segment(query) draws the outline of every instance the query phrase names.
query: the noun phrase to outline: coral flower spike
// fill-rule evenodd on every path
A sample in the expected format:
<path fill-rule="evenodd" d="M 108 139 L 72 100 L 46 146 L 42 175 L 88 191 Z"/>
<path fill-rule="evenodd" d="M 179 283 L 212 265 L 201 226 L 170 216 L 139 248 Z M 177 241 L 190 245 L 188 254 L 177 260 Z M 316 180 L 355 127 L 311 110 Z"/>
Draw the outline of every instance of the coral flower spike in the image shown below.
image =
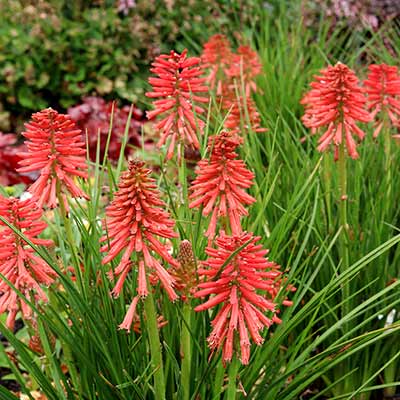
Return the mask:
<path fill-rule="evenodd" d="M 202 62 L 202 68 L 210 70 L 206 79 L 211 89 L 216 88 L 217 95 L 222 95 L 224 91 L 224 85 L 226 84 L 227 78 L 225 71 L 231 64 L 233 56 L 229 41 L 225 35 L 221 34 L 215 34 L 209 38 L 209 40 L 204 44 L 201 58 Z"/>
<path fill-rule="evenodd" d="M 127 276 L 132 269 L 133 263 L 130 257 L 135 254 L 138 279 L 137 291 L 139 296 L 146 297 L 148 293 L 146 268 L 158 277 L 171 300 L 175 300 L 177 296 L 173 288 L 175 280 L 154 256 L 154 253 L 159 255 L 166 262 L 177 268 L 179 263 L 169 255 L 167 246 L 157 239 L 156 235 L 162 238 L 172 238 L 178 236 L 173 230 L 174 222 L 165 210 L 166 205 L 160 198 L 160 194 L 156 188 L 155 180 L 150 177 L 151 171 L 144 167 L 144 162 L 137 160 L 129 161 L 129 168 L 121 176 L 117 192 L 111 204 L 106 208 L 106 219 L 104 224 L 109 233 L 100 240 L 105 243 L 109 238 L 110 242 L 101 248 L 102 252 L 110 252 L 103 260 L 103 264 L 107 264 L 123 252 L 121 259 L 115 270 L 109 273 L 110 279 L 117 275 L 118 279 L 112 293 L 115 297 L 119 296 Z M 135 307 L 134 302 L 130 309 L 132 317 Z"/>
<path fill-rule="evenodd" d="M 56 275 L 55 271 L 43 260 L 34 253 L 33 249 L 10 228 L 4 223 L 0 221 L 0 273 L 17 289 L 28 299 L 33 302 L 40 300 L 47 301 L 46 295 L 40 284 L 51 285 Z M 19 230 L 35 245 L 50 246 L 54 243 L 50 240 L 41 239 L 37 237 L 47 226 L 45 222 L 41 221 L 42 211 L 37 205 L 33 198 L 22 200 L 14 198 L 5 198 L 0 195 L 0 215 L 12 225 Z M 13 328 L 17 312 L 21 309 L 23 317 L 27 319 L 32 316 L 32 310 L 1 277 L 0 280 L 0 313 L 9 312 L 6 323 L 9 328 Z"/>
<path fill-rule="evenodd" d="M 223 126 L 234 135 L 241 135 L 242 132 L 255 132 L 259 133 L 266 132 L 266 128 L 261 127 L 261 118 L 257 110 L 255 102 L 251 97 L 245 98 L 241 97 L 237 98 L 235 93 L 231 99 L 227 98 L 224 105 L 226 110 L 229 110 Z"/>
<path fill-rule="evenodd" d="M 311 83 L 311 89 L 303 98 L 301 102 L 305 107 L 305 113 L 302 119 L 305 126 L 313 129 L 314 134 L 317 128 L 328 127 L 319 139 L 318 150 L 322 152 L 327 151 L 331 144 L 335 147 L 335 154 L 337 154 L 339 147 L 344 142 L 348 153 L 354 159 L 358 158 L 356 147 L 356 143 L 353 137 L 355 134 L 361 141 L 366 134 L 356 125 L 357 121 L 365 123 L 371 121 L 371 116 L 365 109 L 366 98 L 358 84 L 358 79 L 353 71 L 345 65 L 339 62 L 335 66 L 331 66 L 320 71 L 320 75 L 315 77 L 315 81 Z"/>
<path fill-rule="evenodd" d="M 227 75 L 234 79 L 238 80 L 239 85 L 242 78 L 244 83 L 245 89 L 245 93 L 246 97 L 250 97 L 251 93 L 257 91 L 257 86 L 254 79 L 261 74 L 262 70 L 262 65 L 258 53 L 250 48 L 249 46 L 241 45 L 237 50 L 237 54 L 233 56 L 233 61 L 229 68 L 226 71 Z"/>
<path fill-rule="evenodd" d="M 162 119 L 156 123 L 155 128 L 161 135 L 158 145 L 160 147 L 165 144 L 169 137 L 170 141 L 167 153 L 167 159 L 171 159 L 174 153 L 176 143 L 185 144 L 199 149 L 199 142 L 196 133 L 197 129 L 202 134 L 204 126 L 204 122 L 197 116 L 203 113 L 204 109 L 195 103 L 208 103 L 208 97 L 196 95 L 201 92 L 207 92 L 208 88 L 204 84 L 206 78 L 200 78 L 203 72 L 199 65 L 201 58 L 187 57 L 187 49 L 180 54 L 172 50 L 169 55 L 159 55 L 152 64 L 151 72 L 155 73 L 159 77 L 150 77 L 149 82 L 153 87 L 153 91 L 145 94 L 151 98 L 161 98 L 153 102 L 155 109 L 146 113 L 149 120 L 161 115 Z"/>
<path fill-rule="evenodd" d="M 208 342 L 212 352 L 221 347 L 224 362 L 231 361 L 234 351 L 240 352 L 235 343 L 240 345 L 241 360 L 242 364 L 248 364 L 250 356 L 250 338 L 258 345 L 262 344 L 264 340 L 260 333 L 264 327 L 269 327 L 274 323 L 281 323 L 280 319 L 276 315 L 278 311 L 275 302 L 276 297 L 281 285 L 279 266 L 265 257 L 269 253 L 258 244 L 260 237 L 254 237 L 252 233 L 243 233 L 239 235 L 228 236 L 223 231 L 216 240 L 216 248 L 208 247 L 205 252 L 209 257 L 203 264 L 204 268 L 198 270 L 200 277 L 206 278 L 205 282 L 199 284 L 195 297 L 202 298 L 213 294 L 207 301 L 196 307 L 194 311 L 203 311 L 221 305 L 221 307 L 212 322 L 212 331 L 208 338 Z M 289 305 L 292 303 L 287 301 L 282 304 Z M 238 251 L 234 257 L 231 255 L 236 251 Z M 231 256 L 226 266 L 222 268 Z"/>
<path fill-rule="evenodd" d="M 367 78 L 364 82 L 364 86 L 368 96 L 368 102 L 367 104 L 373 118 L 379 117 L 378 121 L 376 122 L 373 137 L 377 137 L 382 129 L 384 121 L 387 115 L 394 126 L 399 126 L 400 108 L 400 102 L 399 98 L 400 94 L 400 78 L 398 68 L 395 66 L 391 66 L 384 64 L 376 65 L 374 64 L 369 66 L 369 73 Z"/>
<path fill-rule="evenodd" d="M 54 110 L 49 108 L 32 115 L 32 120 L 26 124 L 26 131 L 21 134 L 26 138 L 28 151 L 19 154 L 22 158 L 18 172 L 28 172 L 39 171 L 41 176 L 27 190 L 36 197 L 40 206 L 46 205 L 54 209 L 57 205 L 57 190 L 60 190 L 64 197 L 67 193 L 73 197 L 90 198 L 75 184 L 74 177 L 87 178 L 87 172 L 85 143 L 83 142 L 81 132 L 68 115 L 60 114 Z"/>
<path fill-rule="evenodd" d="M 208 216 L 211 212 L 211 220 L 207 231 L 206 236 L 212 239 L 215 234 L 218 219 L 228 217 L 230 228 L 233 234 L 238 234 L 242 231 L 240 223 L 240 217 L 248 214 L 245 206 L 254 203 L 255 199 L 244 191 L 253 184 L 254 174 L 247 169 L 243 161 L 236 159 L 238 155 L 234 152 L 240 143 L 240 139 L 228 132 L 222 132 L 220 135 L 209 138 L 209 147 L 211 151 L 210 161 L 205 159 L 200 161 L 196 170 L 197 176 L 190 189 L 192 193 L 189 197 L 192 201 L 189 206 L 191 208 L 203 206 L 203 215 Z"/>

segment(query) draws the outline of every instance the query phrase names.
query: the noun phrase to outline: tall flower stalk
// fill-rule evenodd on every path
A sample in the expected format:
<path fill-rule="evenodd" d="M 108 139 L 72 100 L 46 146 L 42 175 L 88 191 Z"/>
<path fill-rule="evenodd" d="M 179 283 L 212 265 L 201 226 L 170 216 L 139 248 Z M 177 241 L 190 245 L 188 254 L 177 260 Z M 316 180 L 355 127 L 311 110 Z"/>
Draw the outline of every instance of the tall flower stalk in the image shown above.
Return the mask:
<path fill-rule="evenodd" d="M 47 296 L 41 285 L 49 286 L 56 276 L 55 272 L 44 260 L 37 256 L 31 247 L 16 233 L 8 226 L 0 220 L 0 273 L 31 302 L 47 301 Z M 52 240 L 42 239 L 38 237 L 47 226 L 45 222 L 41 220 L 42 212 L 33 198 L 23 200 L 15 198 L 7 198 L 0 196 L 0 216 L 17 229 L 21 231 L 34 245 L 53 246 Z M 9 328 L 13 328 L 17 313 L 20 309 L 24 319 L 30 319 L 33 313 L 32 309 L 23 299 L 19 298 L 13 288 L 8 285 L 6 281 L 0 278 L 0 313 L 8 312 L 6 323 Z"/>
<path fill-rule="evenodd" d="M 391 205 L 391 198 L 393 191 L 393 152 L 392 145 L 393 137 L 400 137 L 400 135 L 392 135 L 393 128 L 398 128 L 400 124 L 400 75 L 397 67 L 384 64 L 373 64 L 369 66 L 369 72 L 367 78 L 364 82 L 365 90 L 367 94 L 367 105 L 374 119 L 374 132 L 373 137 L 376 138 L 381 133 L 383 134 L 385 158 L 385 175 L 386 191 L 385 196 L 387 200 L 383 205 L 385 214 L 383 218 L 387 218 Z M 385 368 L 384 375 L 386 382 L 394 382 L 396 374 L 396 364 L 392 363 Z M 396 388 L 390 386 L 384 389 L 385 396 L 389 398 L 395 395 Z M 388 266 L 385 262 L 384 272 L 384 276 L 388 276 Z M 395 356 L 395 349 L 392 350 L 390 356 Z"/>
<path fill-rule="evenodd" d="M 361 141 L 366 134 L 357 126 L 356 122 L 369 122 L 372 118 L 365 108 L 366 100 L 363 91 L 355 74 L 350 68 L 339 62 L 334 66 L 330 66 L 320 71 L 320 75 L 314 77 L 315 81 L 311 83 L 311 89 L 303 98 L 301 102 L 305 107 L 305 113 L 302 119 L 305 126 L 312 129 L 312 134 L 322 132 L 319 142 L 318 150 L 322 152 L 328 151 L 331 145 L 334 149 L 335 159 L 338 160 L 339 198 L 339 209 L 341 234 L 339 238 L 339 251 L 341 262 L 341 270 L 345 271 L 349 266 L 349 244 L 347 210 L 348 197 L 347 190 L 347 168 L 346 163 L 347 155 L 354 159 L 358 159 L 357 144 L 352 135 L 357 136 Z M 344 302 L 343 315 L 347 315 L 350 286 L 346 283 L 343 287 L 343 296 Z"/>
<path fill-rule="evenodd" d="M 169 254 L 167 246 L 156 237 L 170 239 L 177 236 L 173 230 L 174 222 L 163 208 L 167 207 L 161 199 L 155 184 L 155 180 L 150 177 L 151 171 L 144 166 L 144 162 L 137 160 L 129 162 L 128 170 L 123 173 L 113 200 L 106 210 L 106 219 L 104 223 L 108 233 L 100 240 L 110 242 L 101 247 L 102 252 L 108 252 L 102 263 L 107 264 L 122 252 L 122 256 L 116 268 L 109 273 L 110 278 L 118 277 L 112 293 L 115 297 L 119 296 L 129 273 L 134 270 L 137 275 L 137 295 L 144 299 L 144 308 L 146 316 L 146 326 L 148 330 L 154 376 L 156 398 L 165 399 L 165 385 L 162 356 L 158 327 L 157 315 L 151 288 L 149 291 L 149 277 L 147 271 L 151 271 L 161 283 L 172 302 L 178 297 L 174 290 L 175 280 L 156 258 L 155 253 L 167 263 L 178 268 L 178 264 Z M 133 322 L 138 297 L 134 297 L 126 317 L 120 327 L 129 330 L 129 324 Z"/>
<path fill-rule="evenodd" d="M 398 127 L 400 123 L 400 76 L 397 67 L 384 64 L 377 65 L 373 64 L 369 66 L 369 73 L 364 83 L 365 90 L 367 94 L 367 105 L 374 120 L 374 130 L 373 137 L 376 138 L 383 130 L 384 140 L 385 162 L 385 172 L 387 183 L 388 196 L 392 189 L 391 169 L 392 153 L 391 147 L 392 143 L 392 135 L 391 130 L 392 126 Z"/>
<path fill-rule="evenodd" d="M 184 302 L 183 304 L 182 317 L 183 318 L 180 337 L 181 339 L 181 352 L 182 358 L 181 377 L 182 399 L 186 400 L 190 399 L 190 394 L 192 354 L 191 346 L 192 324 L 192 308 L 191 301 L 196 287 L 197 281 L 196 264 L 192 246 L 188 240 L 183 240 L 180 245 L 178 256 L 179 267 L 174 269 L 173 274 L 177 281 L 177 288 L 181 293 L 181 297 Z"/>
<path fill-rule="evenodd" d="M 68 213 L 69 209 L 67 197 L 90 199 L 88 195 L 77 185 L 76 178 L 87 178 L 86 150 L 81 131 L 76 126 L 69 115 L 61 114 L 52 109 L 48 108 L 32 115 L 32 120 L 26 124 L 26 131 L 22 133 L 26 140 L 27 151 L 20 154 L 21 158 L 19 171 L 24 173 L 38 171 L 39 177 L 27 190 L 36 198 L 39 205 L 55 208 L 59 205 L 61 216 L 74 262 L 75 272 L 81 285 L 81 274 L 76 246 L 76 242 Z"/>

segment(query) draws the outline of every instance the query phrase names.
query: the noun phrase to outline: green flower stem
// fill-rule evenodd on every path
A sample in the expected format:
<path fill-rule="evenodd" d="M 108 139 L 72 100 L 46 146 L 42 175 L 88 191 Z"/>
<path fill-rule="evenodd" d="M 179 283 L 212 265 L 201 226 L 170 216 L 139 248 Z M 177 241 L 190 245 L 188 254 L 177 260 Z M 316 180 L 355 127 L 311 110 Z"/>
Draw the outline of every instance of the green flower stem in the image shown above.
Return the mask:
<path fill-rule="evenodd" d="M 152 293 L 150 290 L 144 302 L 144 308 L 146 316 L 146 325 L 149 338 L 150 349 L 152 369 L 154 372 L 154 384 L 155 398 L 158 400 L 165 400 L 165 382 L 162 356 L 162 352 L 157 321 L 157 316 Z"/>
<path fill-rule="evenodd" d="M 391 204 L 392 180 L 392 176 L 391 172 L 392 152 L 391 150 L 392 140 L 389 118 L 387 112 L 383 111 L 383 124 L 382 129 L 384 137 L 385 168 L 386 185 L 385 192 L 386 190 L 385 197 L 390 200 L 384 202 L 385 205 L 384 210 L 383 220 L 387 219 L 389 215 L 388 213 L 390 209 L 389 208 Z M 397 364 L 394 362 L 387 366 L 384 370 L 384 381 L 388 383 L 396 381 L 396 374 Z M 394 396 L 396 392 L 396 386 L 392 386 L 384 388 L 384 392 L 385 396 L 389 398 Z M 385 270 L 383 276 L 388 278 L 388 265 L 389 264 L 385 263 Z M 395 353 L 396 346 L 392 346 L 392 351 L 390 352 L 390 356 L 393 356 Z"/>
<path fill-rule="evenodd" d="M 323 172 L 324 188 L 325 204 L 327 216 L 328 232 L 332 229 L 331 194 L 331 182 L 332 178 L 330 153 L 326 152 L 323 156 Z"/>
<path fill-rule="evenodd" d="M 338 239 L 339 243 L 340 271 L 343 274 L 349 267 L 348 231 L 347 208 L 348 201 L 347 186 L 347 172 L 346 157 L 347 157 L 345 144 L 343 141 L 339 147 L 338 173 L 339 175 L 339 218 L 341 231 Z M 341 305 L 342 318 L 349 314 L 350 310 L 349 295 L 350 297 L 350 287 L 349 282 L 344 281 L 341 289 L 342 297 L 342 307 Z M 347 334 L 350 329 L 349 323 L 347 321 L 343 326 L 343 334 Z M 348 386 L 351 382 L 347 379 L 343 383 L 344 387 L 343 389 L 345 393 L 350 389 Z M 349 368 L 349 364 L 347 359 L 343 366 L 343 367 L 346 372 Z"/>
<path fill-rule="evenodd" d="M 339 149 L 338 171 L 339 175 L 339 212 L 341 233 L 339 239 L 339 252 L 341 263 L 341 272 L 346 271 L 349 266 L 348 230 L 347 209 L 348 198 L 347 191 L 347 181 L 346 150 L 344 142 L 341 142 Z M 346 281 L 343 285 L 342 295 L 343 294 L 343 317 L 348 314 L 349 308 L 348 297 L 349 299 L 350 291 L 349 285 Z"/>
<path fill-rule="evenodd" d="M 236 356 L 234 356 L 230 366 L 229 368 L 228 377 L 227 399 L 228 400 L 236 400 L 237 388 L 237 381 L 238 373 L 240 365 L 240 362 Z"/>
<path fill-rule="evenodd" d="M 190 400 L 190 387 L 191 365 L 191 335 L 190 331 L 191 323 L 191 307 L 190 303 L 184 303 L 183 310 L 183 316 L 184 320 L 182 324 L 181 338 L 181 342 L 182 356 L 183 357 L 181 371 L 181 382 L 183 395 L 182 400 Z"/>
<path fill-rule="evenodd" d="M 72 256 L 75 273 L 76 278 L 80 288 L 83 288 L 81 272 L 79 264 L 79 258 L 76 249 L 76 241 L 75 241 L 71 223 L 70 219 L 66 210 L 66 207 L 64 203 L 64 199 L 61 193 L 61 189 L 59 181 L 57 181 L 56 186 L 56 193 L 60 209 L 61 218 L 62 218 L 66 235 L 66 238 L 69 245 Z"/>
<path fill-rule="evenodd" d="M 184 144 L 182 143 L 180 144 L 181 148 L 181 155 L 179 160 L 178 161 L 178 172 L 179 182 L 181 186 L 181 193 L 182 199 L 181 197 L 182 204 L 186 204 L 188 197 L 187 176 L 187 174 L 185 157 Z"/>
<path fill-rule="evenodd" d="M 390 199 L 392 187 L 391 167 L 392 155 L 391 149 L 392 141 L 390 125 L 387 113 L 384 113 L 383 118 L 383 127 L 382 127 L 384 138 L 385 165 L 386 185 L 386 193 L 385 195 L 387 199 Z M 385 201 L 386 207 L 386 212 L 389 205 L 391 201 Z"/>

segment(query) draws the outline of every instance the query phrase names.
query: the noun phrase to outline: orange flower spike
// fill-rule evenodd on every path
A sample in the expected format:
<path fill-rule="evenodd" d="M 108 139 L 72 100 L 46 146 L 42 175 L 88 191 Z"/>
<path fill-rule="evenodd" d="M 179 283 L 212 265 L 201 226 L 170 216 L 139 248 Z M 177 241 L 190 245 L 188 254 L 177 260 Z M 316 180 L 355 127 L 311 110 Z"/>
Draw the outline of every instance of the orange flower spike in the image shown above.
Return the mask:
<path fill-rule="evenodd" d="M 28 299 L 33 302 L 42 301 L 47 302 L 47 296 L 40 285 L 49 286 L 53 281 L 57 274 L 45 261 L 36 255 L 31 247 L 26 242 L 4 223 L 0 221 L 0 273 L 10 282 Z M 22 200 L 14 198 L 5 198 L 0 195 L 0 215 L 12 225 L 21 231 L 34 245 L 53 246 L 53 241 L 37 238 L 47 226 L 45 222 L 41 220 L 42 212 L 33 198 Z M 24 318 L 29 319 L 32 315 L 31 309 L 4 280 L 0 279 L 0 314 L 8 311 L 7 326 L 13 328 L 17 312 L 21 310 Z"/>
<path fill-rule="evenodd" d="M 211 240 L 215 235 L 218 219 L 222 217 L 228 217 L 230 228 L 233 234 L 240 234 L 242 230 L 240 222 L 240 217 L 248 214 L 245 206 L 255 202 L 255 198 L 246 193 L 245 189 L 249 188 L 253 183 L 254 174 L 246 168 L 245 163 L 241 160 L 236 159 L 238 155 L 235 151 L 240 142 L 239 138 L 223 131 L 220 135 L 209 138 L 209 147 L 211 151 L 210 161 L 205 159 L 200 161 L 196 170 L 197 178 L 192 182 L 191 193 L 189 197 L 192 201 L 188 207 L 193 208 L 203 206 L 203 215 L 208 216 L 211 212 L 211 220 L 206 235 Z"/>
<path fill-rule="evenodd" d="M 241 45 L 237 50 L 237 54 L 234 55 L 232 64 L 226 70 L 226 74 L 230 77 L 237 80 L 239 85 L 242 78 L 245 86 L 245 93 L 246 97 L 250 97 L 251 93 L 257 91 L 257 86 L 255 82 L 255 78 L 262 73 L 262 65 L 258 53 L 247 46 Z"/>
<path fill-rule="evenodd" d="M 225 102 L 225 107 L 228 111 L 228 115 L 225 120 L 224 127 L 232 133 L 232 135 L 239 135 L 240 137 L 242 131 L 246 132 L 250 131 L 258 133 L 267 132 L 266 128 L 261 127 L 261 118 L 257 110 L 254 100 L 250 97 L 245 99 L 241 98 L 235 98 L 231 99 L 227 99 Z"/>
<path fill-rule="evenodd" d="M 160 198 L 160 194 L 156 187 L 154 179 L 150 177 L 151 171 L 144 166 L 144 162 L 137 160 L 129 162 L 128 170 L 122 173 L 117 191 L 112 202 L 106 209 L 106 217 L 104 224 L 109 234 L 101 238 L 102 243 L 109 239 L 110 243 L 101 247 L 102 252 L 108 252 L 102 263 L 107 264 L 122 252 L 122 257 L 117 267 L 109 273 L 110 279 L 117 275 L 118 279 L 112 293 L 115 297 L 119 296 L 127 276 L 132 269 L 131 255 L 136 253 L 138 272 L 138 284 L 137 291 L 139 296 L 146 297 L 148 293 L 146 270 L 154 271 L 156 276 L 158 277 L 171 300 L 178 299 L 174 289 L 175 280 L 153 255 L 157 254 L 166 262 L 173 266 L 178 266 L 178 262 L 171 257 L 165 244 L 155 237 L 168 238 L 178 237 L 173 230 L 174 222 L 165 210 L 166 205 Z M 134 306 L 132 306 L 130 315 L 134 314 Z"/>
<path fill-rule="evenodd" d="M 301 102 L 305 107 L 305 113 L 302 119 L 305 126 L 312 129 L 312 133 L 316 133 L 317 128 L 328 127 L 319 140 L 319 145 L 317 149 L 322 152 L 327 151 L 331 144 L 334 146 L 336 154 L 341 143 L 344 141 L 349 155 L 354 159 L 358 158 L 358 154 L 356 148 L 356 143 L 353 137 L 355 134 L 361 141 L 366 134 L 356 125 L 357 121 L 366 123 L 371 120 L 370 114 L 365 110 L 366 100 L 362 88 L 358 85 L 359 81 L 354 72 L 348 67 L 341 63 L 337 63 L 334 67 L 330 66 L 326 69 L 322 69 L 319 76 L 315 76 L 315 81 L 311 83 L 311 89 L 303 98 Z"/>
<path fill-rule="evenodd" d="M 230 362 L 235 351 L 240 354 L 242 364 L 248 364 L 250 356 L 250 337 L 258 345 L 262 344 L 264 340 L 260 333 L 264 327 L 269 327 L 274 323 L 280 322 L 276 315 L 278 311 L 275 303 L 276 295 L 280 288 L 280 281 L 276 280 L 282 275 L 279 265 L 266 259 L 269 250 L 265 250 L 257 242 L 261 239 L 250 233 L 245 232 L 238 235 L 228 236 L 222 231 L 220 235 L 216 240 L 216 248 L 206 247 L 207 260 L 203 263 L 203 267 L 198 270 L 199 276 L 206 280 L 199 284 L 195 297 L 202 298 L 212 295 L 208 300 L 194 309 L 199 312 L 221 305 L 222 306 L 211 323 L 213 328 L 208 338 L 209 346 L 212 352 L 222 347 L 223 362 Z M 237 253 L 221 271 L 221 269 L 234 252 L 247 243 L 245 247 Z M 235 348 L 235 343 L 239 343 L 239 348 Z M 235 341 L 236 335 L 239 340 Z"/>
<path fill-rule="evenodd" d="M 57 205 L 57 185 L 59 185 L 63 196 L 68 195 L 89 199 L 88 195 L 75 184 L 74 177 L 87 178 L 87 171 L 85 143 L 82 139 L 81 131 L 77 129 L 75 124 L 68 115 L 60 114 L 54 110 L 49 108 L 32 115 L 32 120 L 26 124 L 26 131 L 21 134 L 27 139 L 28 152 L 18 153 L 23 158 L 20 162 L 21 167 L 17 171 L 23 173 L 40 171 L 40 176 L 27 190 L 36 198 L 40 206 L 46 205 L 54 209 Z"/>
<path fill-rule="evenodd" d="M 201 57 L 202 63 L 202 68 L 210 70 L 209 71 L 206 81 L 210 86 L 211 89 L 216 88 L 217 95 L 223 95 L 223 87 L 226 83 L 226 70 L 231 64 L 233 59 L 233 55 L 229 41 L 225 35 L 221 34 L 217 34 L 210 37 L 203 47 L 203 52 Z"/>
<path fill-rule="evenodd" d="M 208 88 L 204 85 L 205 79 L 200 77 L 203 72 L 200 66 L 200 58 L 193 57 L 187 58 L 187 49 L 180 54 L 172 50 L 169 55 L 159 55 L 152 64 L 151 71 L 159 77 L 150 77 L 149 82 L 153 87 L 153 91 L 145 93 L 147 97 L 161 99 L 153 101 L 154 110 L 147 112 L 147 116 L 150 120 L 158 116 L 162 116 L 161 120 L 155 124 L 156 130 L 160 132 L 161 136 L 157 147 L 163 146 L 169 137 L 170 140 L 167 155 L 167 159 L 171 159 L 174 153 L 176 144 L 181 143 L 189 145 L 198 150 L 200 146 L 196 133 L 198 129 L 202 135 L 204 127 L 204 123 L 197 115 L 204 113 L 204 108 L 195 103 L 208 103 L 208 97 L 198 95 L 197 93 L 207 92 Z"/>
<path fill-rule="evenodd" d="M 379 117 L 375 124 L 375 128 L 373 136 L 374 138 L 378 136 L 383 126 L 383 120 L 385 113 L 394 126 L 399 126 L 400 108 L 400 102 L 399 98 L 400 94 L 400 75 L 397 67 L 384 64 L 377 65 L 373 64 L 369 66 L 369 73 L 367 78 L 364 82 L 365 90 L 367 94 L 367 105 L 373 118 Z"/>

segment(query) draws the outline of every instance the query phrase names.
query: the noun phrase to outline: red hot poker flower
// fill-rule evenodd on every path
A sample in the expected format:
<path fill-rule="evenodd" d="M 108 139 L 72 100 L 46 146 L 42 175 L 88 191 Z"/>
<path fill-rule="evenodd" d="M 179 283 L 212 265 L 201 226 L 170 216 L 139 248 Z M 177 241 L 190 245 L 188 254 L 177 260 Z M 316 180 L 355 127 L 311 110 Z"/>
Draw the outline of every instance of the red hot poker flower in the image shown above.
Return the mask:
<path fill-rule="evenodd" d="M 262 71 L 262 66 L 257 52 L 253 50 L 248 46 L 241 45 L 237 50 L 237 54 L 234 55 L 232 64 L 230 66 L 226 71 L 227 75 L 232 78 L 237 80 L 239 85 L 240 85 L 242 78 L 245 86 L 245 93 L 246 97 L 250 97 L 251 92 L 257 92 L 257 86 L 254 80 Z"/>
<path fill-rule="evenodd" d="M 212 322 L 213 329 L 208 339 L 209 346 L 212 352 L 221 347 L 225 363 L 231 361 L 234 350 L 239 352 L 234 343 L 240 343 L 241 360 L 242 364 L 248 364 L 250 356 L 250 336 L 257 345 L 261 345 L 264 340 L 260 333 L 262 329 L 280 321 L 276 316 L 277 310 L 275 302 L 277 293 L 280 287 L 280 279 L 281 273 L 279 265 L 267 259 L 268 250 L 263 249 L 261 245 L 257 244 L 261 237 L 254 237 L 252 233 L 243 233 L 237 236 L 228 236 L 223 231 L 216 241 L 216 248 L 206 247 L 206 254 L 210 257 L 203 263 L 204 267 L 198 270 L 200 277 L 205 277 L 206 281 L 198 285 L 199 289 L 194 297 L 203 298 L 213 294 L 207 301 L 196 307 L 194 311 L 204 311 L 221 304 L 222 306 Z M 222 268 L 235 251 L 245 244 L 245 247 L 241 250 Z M 258 293 L 262 291 L 264 295 Z M 237 334 L 239 340 L 236 341 Z"/>
<path fill-rule="evenodd" d="M 40 285 L 50 285 L 54 280 L 56 273 L 46 262 L 36 255 L 32 249 L 26 242 L 4 223 L 0 221 L 0 273 L 20 291 L 29 301 L 47 301 L 47 297 Z M 5 198 L 0 195 L 0 215 L 21 232 L 35 245 L 51 246 L 54 242 L 36 237 L 47 227 L 45 222 L 41 221 L 42 211 L 37 205 L 33 198 L 22 200 L 14 198 Z M 24 318 L 31 318 L 32 310 L 15 292 L 4 280 L 0 278 L 0 314 L 8 311 L 7 326 L 11 329 L 14 325 L 16 314 L 20 308 Z"/>
<path fill-rule="evenodd" d="M 313 134 L 319 128 L 327 126 L 327 129 L 319 140 L 318 150 L 322 152 L 327 150 L 332 143 L 335 148 L 336 153 L 344 139 L 346 145 L 348 154 L 354 159 L 358 158 L 358 154 L 356 150 L 356 143 L 352 135 L 357 135 L 361 141 L 366 134 L 356 125 L 356 121 L 365 122 L 369 122 L 371 118 L 369 113 L 364 109 L 366 100 L 362 90 L 358 84 L 358 79 L 353 71 L 345 65 L 341 63 L 337 63 L 334 67 L 330 66 L 326 69 L 322 69 L 319 76 L 315 76 L 315 81 L 310 84 L 312 88 L 303 98 L 301 102 L 305 107 L 305 113 L 302 119 L 305 126 L 313 129 Z"/>
<path fill-rule="evenodd" d="M 250 97 L 245 98 L 241 97 L 236 99 L 236 95 L 234 99 L 227 99 L 225 102 L 225 107 L 228 111 L 228 115 L 224 123 L 224 127 L 234 135 L 241 135 L 241 132 L 246 133 L 250 131 L 259 133 L 266 132 L 267 129 L 261 127 L 261 119 L 256 107 L 254 100 Z"/>
<path fill-rule="evenodd" d="M 49 108 L 32 115 L 32 121 L 26 124 L 26 131 L 22 133 L 27 140 L 27 152 L 19 153 L 22 158 L 18 171 L 23 173 L 35 171 L 40 171 L 40 177 L 27 190 L 36 197 L 40 206 L 46 204 L 51 208 L 57 207 L 57 184 L 64 196 L 68 193 L 73 197 L 89 198 L 74 182 L 75 177 L 87 178 L 87 172 L 85 144 L 82 140 L 81 132 L 68 115 L 60 114 L 54 110 Z"/>
<path fill-rule="evenodd" d="M 197 177 L 193 182 L 191 188 L 192 193 L 189 197 L 192 201 L 189 206 L 191 208 L 203 206 L 203 215 L 208 216 L 211 212 L 211 220 L 206 235 L 210 239 L 214 237 L 218 218 L 223 217 L 228 217 L 229 222 L 232 233 L 236 235 L 241 233 L 240 217 L 244 215 L 249 215 L 244 205 L 250 205 L 256 200 L 244 191 L 253 184 L 254 174 L 247 169 L 243 161 L 236 159 L 238 155 L 235 151 L 240 142 L 239 138 L 223 131 L 220 135 L 209 138 L 209 147 L 211 151 L 211 155 L 210 160 L 201 160 L 196 171 Z"/>
<path fill-rule="evenodd" d="M 177 296 L 173 288 L 175 282 L 173 278 L 154 256 L 152 253 L 156 253 L 169 264 L 177 267 L 178 263 L 171 257 L 165 244 L 161 243 L 155 236 L 166 238 L 172 238 L 177 236 L 173 230 L 174 222 L 167 212 L 163 210 L 166 206 L 160 198 L 160 194 L 156 188 L 155 180 L 150 177 L 151 171 L 144 167 L 144 162 L 137 160 L 129 162 L 129 168 L 121 176 L 117 191 L 111 204 L 107 207 L 105 225 L 109 233 L 100 240 L 104 243 L 109 237 L 110 243 L 101 247 L 102 252 L 109 251 L 108 255 L 103 259 L 103 264 L 107 264 L 123 251 L 121 259 L 115 270 L 108 275 L 112 278 L 115 274 L 119 278 L 112 292 L 116 298 L 120 293 L 126 278 L 132 267 L 131 255 L 136 254 L 138 273 L 138 284 L 137 291 L 139 296 L 144 297 L 148 294 L 146 271 L 146 267 L 158 277 L 171 300 L 175 300 Z M 133 316 L 135 307 L 133 304 L 131 310 Z"/>
<path fill-rule="evenodd" d="M 196 116 L 202 114 L 205 110 L 194 103 L 207 103 L 209 98 L 197 95 L 196 93 L 207 92 L 208 88 L 204 85 L 205 79 L 200 77 L 203 72 L 199 65 L 201 58 L 187 57 L 187 49 L 180 54 L 172 50 L 169 55 L 159 55 L 152 64 L 151 72 L 155 73 L 159 77 L 150 77 L 149 82 L 153 87 L 153 91 L 145 94 L 151 98 L 161 98 L 154 101 L 155 110 L 147 112 L 147 116 L 150 120 L 157 116 L 162 115 L 162 119 L 154 126 L 161 133 L 161 137 L 158 143 L 159 148 L 165 144 L 168 138 L 171 137 L 167 155 L 168 160 L 173 157 L 176 142 L 184 143 L 198 149 L 200 145 L 195 131 L 199 130 L 202 134 L 204 126 L 204 122 Z"/>
<path fill-rule="evenodd" d="M 210 37 L 208 41 L 204 44 L 201 58 L 203 65 L 201 66 L 205 69 L 209 69 L 209 73 L 206 80 L 210 87 L 212 89 L 216 88 L 217 95 L 221 95 L 223 92 L 223 87 L 226 83 L 226 70 L 231 64 L 233 56 L 229 41 L 225 35 L 221 34 L 217 34 Z"/>
<path fill-rule="evenodd" d="M 369 73 L 367 78 L 364 82 L 364 86 L 368 97 L 367 105 L 371 112 L 371 116 L 374 118 L 379 114 L 381 114 L 375 128 L 373 137 L 377 137 L 382 129 L 384 119 L 386 114 L 394 125 L 399 125 L 400 109 L 400 103 L 399 99 L 400 93 L 400 78 L 397 66 L 391 66 L 384 64 L 376 65 L 374 64 L 369 66 Z"/>

